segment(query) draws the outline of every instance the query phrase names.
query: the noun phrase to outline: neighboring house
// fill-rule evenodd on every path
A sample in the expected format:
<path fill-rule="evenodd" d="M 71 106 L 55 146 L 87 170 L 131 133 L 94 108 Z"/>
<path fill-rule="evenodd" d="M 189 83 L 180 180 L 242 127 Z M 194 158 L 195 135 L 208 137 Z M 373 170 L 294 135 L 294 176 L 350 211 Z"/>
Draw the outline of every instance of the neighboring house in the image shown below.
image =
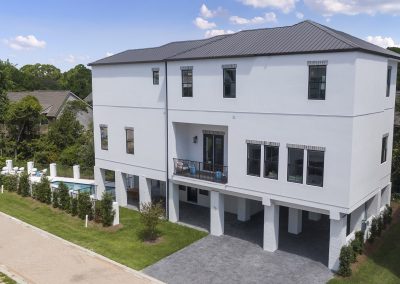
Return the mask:
<path fill-rule="evenodd" d="M 247 221 L 255 213 L 264 211 L 263 234 L 263 246 L 266 251 L 275 251 L 279 244 L 279 222 L 287 223 L 289 233 L 298 234 L 302 231 L 303 215 L 313 220 L 319 220 L 313 228 L 317 234 L 321 231 L 320 224 L 325 221 L 328 229 L 322 238 L 329 239 L 329 269 L 338 269 L 340 249 L 345 244 L 390 202 L 391 183 L 390 179 L 397 64 L 400 59 L 400 55 L 371 44 L 347 34 L 310 21 L 305 21 L 292 26 L 244 31 L 201 40 L 174 42 L 159 47 L 126 51 L 92 63 L 95 148 L 96 163 L 95 176 L 99 198 L 105 189 L 105 170 L 115 171 L 116 199 L 123 206 L 166 197 L 168 217 L 173 223 L 183 219 L 197 218 L 193 204 L 210 207 L 209 231 L 212 235 L 224 234 L 225 212 L 237 214 L 238 220 Z M 278 218 L 281 210 L 289 210 L 287 219 Z"/>
<path fill-rule="evenodd" d="M 48 129 L 48 124 L 50 124 L 58 118 L 62 113 L 65 107 L 67 102 L 72 101 L 78 100 L 83 101 L 73 93 L 69 91 L 62 91 L 44 90 L 42 91 L 13 92 L 7 93 L 8 97 L 11 102 L 16 102 L 27 96 L 33 96 L 37 98 L 42 107 L 42 112 L 46 117 L 49 123 L 45 122 L 41 124 L 41 133 L 46 133 Z M 77 120 L 83 125 L 86 130 L 89 126 L 93 119 L 93 111 L 91 105 L 87 104 L 87 112 L 78 112 L 77 116 Z"/>
<path fill-rule="evenodd" d="M 88 103 L 90 105 L 92 105 L 93 98 L 92 95 L 92 91 L 88 96 L 84 98 L 84 101 Z"/>

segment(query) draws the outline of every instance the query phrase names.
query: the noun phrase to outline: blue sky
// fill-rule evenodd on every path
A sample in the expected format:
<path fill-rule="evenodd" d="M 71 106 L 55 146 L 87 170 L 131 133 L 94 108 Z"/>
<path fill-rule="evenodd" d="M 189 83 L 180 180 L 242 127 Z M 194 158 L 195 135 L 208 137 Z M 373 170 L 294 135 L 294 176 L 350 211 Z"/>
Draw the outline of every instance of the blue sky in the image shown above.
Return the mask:
<path fill-rule="evenodd" d="M 111 54 L 128 49 L 154 46 L 177 40 L 194 39 L 246 29 L 291 25 L 303 20 L 309 19 L 349 33 L 385 47 L 389 45 L 400 45 L 400 0 L 230 0 L 213 1 L 181 0 L 149 0 L 143 1 L 113 0 L 57 0 L 29 0 L 0 0 L 0 60 L 7 59 L 21 67 L 25 64 L 38 63 L 49 63 L 55 65 L 64 71 L 80 63 L 86 64 Z"/>

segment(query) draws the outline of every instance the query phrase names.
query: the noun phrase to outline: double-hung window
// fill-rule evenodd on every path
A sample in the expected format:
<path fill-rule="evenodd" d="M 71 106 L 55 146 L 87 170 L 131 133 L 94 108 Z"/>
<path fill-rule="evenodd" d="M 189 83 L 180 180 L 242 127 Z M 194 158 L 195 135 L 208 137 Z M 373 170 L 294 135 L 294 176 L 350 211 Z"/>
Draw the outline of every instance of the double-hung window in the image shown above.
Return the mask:
<path fill-rule="evenodd" d="M 388 139 L 388 135 L 384 135 L 386 136 L 383 136 L 382 140 L 381 157 L 381 163 L 382 163 L 386 162 L 387 158 L 387 149 Z"/>
<path fill-rule="evenodd" d="M 279 146 L 275 146 L 265 145 L 264 148 L 264 177 L 272 179 L 278 179 L 278 175 L 279 155 Z"/>
<path fill-rule="evenodd" d="M 125 128 L 126 136 L 126 152 L 129 154 L 134 154 L 134 129 L 129 127 L 127 127 Z"/>
<path fill-rule="evenodd" d="M 247 146 L 247 174 L 249 175 L 256 176 L 260 176 L 261 150 L 261 145 L 248 143 Z"/>
<path fill-rule="evenodd" d="M 100 125 L 101 144 L 101 149 L 104 150 L 108 150 L 108 129 L 107 125 Z"/>
<path fill-rule="evenodd" d="M 288 162 L 287 179 L 289 182 L 302 183 L 303 183 L 303 173 L 304 153 L 304 149 L 296 148 L 288 148 Z"/>
<path fill-rule="evenodd" d="M 226 98 L 236 98 L 236 68 L 229 67 L 231 68 L 223 68 L 223 97 Z"/>
<path fill-rule="evenodd" d="M 307 177 L 306 181 L 307 185 L 319 186 L 321 187 L 323 186 L 324 164 L 324 151 L 311 150 L 307 150 Z"/>
<path fill-rule="evenodd" d="M 325 100 L 326 86 L 326 65 L 310 65 L 309 68 L 309 82 L 308 95 L 308 99 L 313 100 Z"/>
<path fill-rule="evenodd" d="M 183 68 L 183 66 L 181 70 L 182 78 L 182 97 L 193 97 L 193 70 L 190 68 Z"/>
<path fill-rule="evenodd" d="M 387 73 L 387 80 L 386 84 L 387 82 L 386 89 L 386 97 L 389 97 L 390 95 L 390 89 L 391 81 L 392 67 L 390 66 L 388 66 Z"/>

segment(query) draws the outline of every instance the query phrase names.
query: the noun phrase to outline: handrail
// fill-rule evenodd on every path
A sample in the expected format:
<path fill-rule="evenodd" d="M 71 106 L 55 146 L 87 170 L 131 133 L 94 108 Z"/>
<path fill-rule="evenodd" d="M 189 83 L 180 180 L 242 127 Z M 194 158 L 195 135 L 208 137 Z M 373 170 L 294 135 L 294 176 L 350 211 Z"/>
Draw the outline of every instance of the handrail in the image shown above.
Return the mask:
<path fill-rule="evenodd" d="M 195 161 L 183 159 L 174 158 L 174 174 L 177 175 L 188 177 L 225 184 L 228 180 L 228 167 L 223 165 L 211 164 Z"/>

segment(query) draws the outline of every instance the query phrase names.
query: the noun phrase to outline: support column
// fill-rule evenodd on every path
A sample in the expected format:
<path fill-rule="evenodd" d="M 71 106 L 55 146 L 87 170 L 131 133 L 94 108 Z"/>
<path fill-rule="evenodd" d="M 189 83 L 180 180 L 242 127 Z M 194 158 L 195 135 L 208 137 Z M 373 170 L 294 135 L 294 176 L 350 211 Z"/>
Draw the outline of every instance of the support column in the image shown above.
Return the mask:
<path fill-rule="evenodd" d="M 240 221 L 246 221 L 250 220 L 250 209 L 249 200 L 245 198 L 238 197 L 237 200 L 238 201 L 237 208 L 237 219 Z"/>
<path fill-rule="evenodd" d="M 210 234 L 216 236 L 220 236 L 224 234 L 224 196 L 223 194 L 216 191 L 211 191 L 210 208 Z"/>
<path fill-rule="evenodd" d="M 264 226 L 263 245 L 263 249 L 270 252 L 274 252 L 278 249 L 279 239 L 279 206 L 271 202 L 271 205 L 264 205 Z"/>
<path fill-rule="evenodd" d="M 382 199 L 382 205 L 387 206 L 385 205 L 390 205 L 391 197 L 391 182 L 390 184 L 386 186 L 383 190 Z"/>
<path fill-rule="evenodd" d="M 50 169 L 50 177 L 52 177 L 52 178 L 57 176 L 57 167 L 56 163 L 52 163 L 49 165 Z"/>
<path fill-rule="evenodd" d="M 9 172 L 13 170 L 13 161 L 11 160 L 6 160 L 6 165 L 7 169 Z"/>
<path fill-rule="evenodd" d="M 27 173 L 30 174 L 31 174 L 34 167 L 34 163 L 33 161 L 29 161 L 28 163 L 27 161 Z"/>
<path fill-rule="evenodd" d="M 127 206 L 127 200 L 126 181 L 125 174 L 119 171 L 115 171 L 115 192 L 116 200 L 120 206 Z"/>
<path fill-rule="evenodd" d="M 103 192 L 105 192 L 105 170 L 96 166 L 94 168 L 94 175 L 96 187 L 96 198 L 101 200 Z"/>
<path fill-rule="evenodd" d="M 329 269 L 334 270 L 332 271 L 337 271 L 339 267 L 339 259 L 340 253 L 342 246 L 346 244 L 346 235 L 347 217 L 345 214 L 344 216 L 340 216 L 339 220 L 330 219 L 330 229 L 329 252 L 329 261 L 328 265 Z"/>
<path fill-rule="evenodd" d="M 299 209 L 289 208 L 288 221 L 288 232 L 292 234 L 296 234 L 296 235 L 302 232 L 302 210 Z"/>
<path fill-rule="evenodd" d="M 78 165 L 74 165 L 73 168 L 73 178 L 76 179 L 80 179 L 80 166 Z"/>
<path fill-rule="evenodd" d="M 368 209 L 368 218 L 373 215 L 376 216 L 377 216 L 380 214 L 381 202 L 381 193 L 380 191 L 376 193 L 375 196 L 370 199 Z"/>
<path fill-rule="evenodd" d="M 319 213 L 312 212 L 308 212 L 308 219 L 314 221 L 319 221 L 321 218 L 321 214 Z"/>
<path fill-rule="evenodd" d="M 139 176 L 139 206 L 141 209 L 141 204 L 143 203 L 147 203 L 151 202 L 151 180 L 143 176 Z"/>
<path fill-rule="evenodd" d="M 113 209 L 115 213 L 113 221 L 113 226 L 120 224 L 119 211 L 119 206 L 118 202 L 113 202 Z"/>
<path fill-rule="evenodd" d="M 169 220 L 169 221 L 174 223 L 179 221 L 179 186 L 171 182 L 170 181 L 169 187 L 168 200 Z"/>

